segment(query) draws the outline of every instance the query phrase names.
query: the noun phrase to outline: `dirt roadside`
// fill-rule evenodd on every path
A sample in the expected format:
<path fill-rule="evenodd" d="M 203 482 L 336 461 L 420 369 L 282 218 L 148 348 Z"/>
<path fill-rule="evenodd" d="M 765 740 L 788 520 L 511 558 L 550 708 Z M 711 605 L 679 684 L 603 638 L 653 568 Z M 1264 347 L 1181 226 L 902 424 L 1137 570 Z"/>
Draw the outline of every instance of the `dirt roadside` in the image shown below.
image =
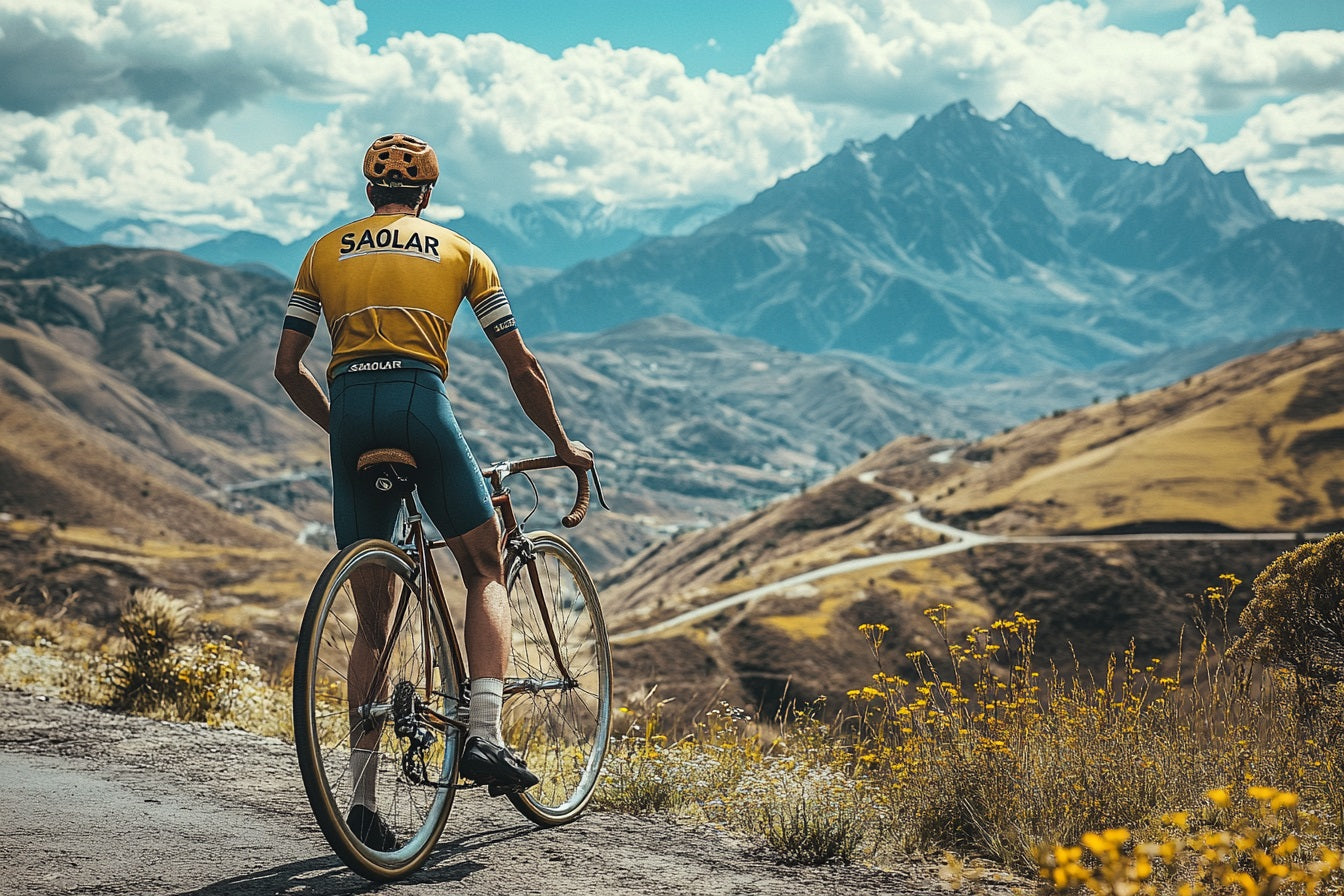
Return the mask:
<path fill-rule="evenodd" d="M 932 868 L 881 871 L 861 867 L 791 868 L 773 863 L 768 855 L 713 828 L 593 811 L 564 828 L 541 830 L 522 819 L 507 802 L 473 791 L 460 794 L 442 841 L 425 868 L 406 882 L 379 888 L 348 871 L 331 854 L 309 813 L 291 744 L 245 733 L 123 716 L 10 690 L 0 690 L 0 799 L 10 812 L 1 840 L 7 858 L 3 890 L 14 893 L 239 896 L 383 892 L 502 894 L 736 894 L 826 893 L 830 896 L 946 894 L 953 888 Z M 974 896 L 1007 896 L 1014 891 L 1005 884 L 979 880 L 956 889 Z"/>

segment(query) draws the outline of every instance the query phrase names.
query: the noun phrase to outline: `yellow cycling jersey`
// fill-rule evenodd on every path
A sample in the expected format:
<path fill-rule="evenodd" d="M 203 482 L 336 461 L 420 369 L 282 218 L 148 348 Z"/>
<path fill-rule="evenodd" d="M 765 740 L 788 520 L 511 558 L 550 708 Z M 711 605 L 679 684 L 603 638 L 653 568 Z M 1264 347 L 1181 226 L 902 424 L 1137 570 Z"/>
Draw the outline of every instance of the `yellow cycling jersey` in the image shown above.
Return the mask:
<path fill-rule="evenodd" d="M 412 215 L 374 215 L 329 232 L 310 247 L 297 276 L 283 326 L 312 336 L 319 318 L 325 316 L 332 340 L 332 359 L 326 375 L 330 381 L 337 366 L 362 358 L 393 356 L 422 360 L 435 366 L 446 379 L 448 365 L 446 352 L 451 323 L 463 299 L 467 300 L 491 339 L 517 328 L 493 262 L 477 247 L 454 231 Z"/>

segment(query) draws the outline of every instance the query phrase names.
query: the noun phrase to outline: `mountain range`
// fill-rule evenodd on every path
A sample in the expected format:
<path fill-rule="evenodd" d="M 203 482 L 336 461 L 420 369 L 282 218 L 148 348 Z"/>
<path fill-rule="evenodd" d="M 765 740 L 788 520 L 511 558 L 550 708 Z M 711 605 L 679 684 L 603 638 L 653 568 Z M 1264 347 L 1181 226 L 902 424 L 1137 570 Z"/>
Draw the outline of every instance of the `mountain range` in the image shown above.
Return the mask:
<path fill-rule="evenodd" d="M 712 208 L 626 215 L 565 203 L 515 209 L 513 221 L 481 221 L 481 243 L 543 240 L 558 256 L 528 256 L 509 288 L 529 342 L 542 358 L 571 431 L 597 449 L 614 513 L 599 512 L 574 535 L 609 585 L 613 612 L 622 622 L 837 557 L 923 542 L 889 514 L 894 487 L 916 492 L 948 520 L 1001 527 L 1139 528 L 1155 519 L 1216 523 L 1169 498 L 1193 473 L 1144 492 L 1148 465 L 1186 463 L 1219 478 L 1197 489 L 1225 526 L 1326 524 L 1339 516 L 1337 388 L 1318 355 L 1280 354 L 1272 365 L 1245 361 L 1236 377 L 1201 377 L 1227 359 L 1270 352 L 1316 330 L 1344 327 L 1344 226 L 1276 218 L 1240 173 L 1212 174 L 1192 151 L 1153 166 L 1105 156 L 1020 106 L 991 122 L 963 102 L 894 137 L 852 144 L 721 216 Z M 166 249 L 60 244 L 86 238 L 0 205 L 0 577 L 54 602 L 154 581 L 209 601 L 267 607 L 267 624 L 280 633 L 327 548 L 319 529 L 329 513 L 323 437 L 290 406 L 270 374 L 275 341 L 291 280 L 263 257 L 275 248 L 249 234 L 219 234 L 186 248 L 233 253 L 225 266 Z M 981 608 L 1012 602 L 976 603 L 995 571 L 1037 581 L 1039 569 L 997 565 L 979 553 L 976 565 L 927 572 L 919 587 L 855 579 L 833 595 L 848 615 L 769 623 L 741 613 L 741 657 L 773 682 L 766 649 L 792 650 L 785 628 L 841 639 L 837 625 L 938 592 Z M 453 338 L 451 391 L 469 439 L 483 459 L 542 450 L 484 339 Z M 630 653 L 634 665 L 704 660 L 700 635 Z M 34 546 L 34 524 L 75 531 L 90 543 L 62 559 Z M 157 222 L 116 222 L 119 239 L 198 239 Z M 537 483 L 557 517 L 563 483 Z M 1106 467 L 1120 447 L 1145 461 Z M 1241 460 L 1229 467 L 1200 452 L 1211 447 Z M 717 646 L 714 668 L 744 670 Z M 1263 407 L 1310 424 L 1287 428 Z M 319 370 L 326 347 L 320 334 L 310 361 Z M 276 582 L 272 550 L 293 581 Z M 1123 570 L 1157 568 L 1130 557 Z M 1088 568 L 1081 558 L 1060 581 Z"/>
<path fill-rule="evenodd" d="M 587 261 L 524 291 L 519 299 L 555 329 L 589 331 L 656 314 L 675 314 L 698 324 L 799 351 L 848 350 L 927 368 L 926 381 L 941 376 L 980 382 L 1094 369 L 1177 349 L 1194 350 L 1214 337 L 1244 342 L 1280 332 L 1344 326 L 1344 226 L 1333 222 L 1277 219 L 1240 172 L 1212 173 L 1191 149 L 1155 166 L 1108 156 L 1062 133 L 1021 103 L 999 120 L 985 120 L 965 101 L 921 120 L 899 137 L 851 144 L 687 236 L 651 239 L 611 257 Z"/>
<path fill-rule="evenodd" d="M 569 199 L 520 205 L 491 218 L 467 214 L 453 224 L 499 259 L 529 332 L 595 332 L 645 318 L 673 315 L 705 328 L 799 352 L 846 351 L 894 362 L 902 375 L 931 388 L 993 389 L 1016 420 L 1109 395 L 1149 388 L 1312 330 L 1344 325 L 1344 226 L 1334 222 L 1278 219 L 1239 171 L 1212 174 L 1192 149 L 1175 154 L 1160 166 L 1113 158 L 1061 132 L 1022 103 L 998 120 L 985 119 L 966 101 L 919 120 L 900 137 L 853 143 L 730 211 L 711 204 L 667 209 L 622 209 Z M 45 217 L 30 224 L 46 240 L 169 244 L 216 265 L 266 265 L 289 277 L 310 238 L 284 244 L 256 233 L 175 232 L 171 223 L 115 221 L 89 233 Z"/>
<path fill-rule="evenodd" d="M 648 237 L 684 233 L 728 210 L 728 204 L 710 201 L 682 206 L 630 208 L 574 199 L 517 204 L 500 214 L 484 215 L 467 212 L 448 224 L 480 245 L 487 247 L 513 287 L 552 276 L 559 270 L 586 259 L 611 255 Z M 308 234 L 287 243 L 253 231 L 229 231 L 218 226 L 200 225 L 187 226 L 167 221 L 120 218 L 106 221 L 90 228 L 80 228 L 54 216 L 39 215 L 26 224 L 38 237 L 56 244 L 81 246 L 105 244 L 130 248 L 170 249 L 221 266 L 263 266 L 287 277 L 297 270 L 309 245 L 321 235 L 346 222 L 369 214 L 365 206 L 341 213 Z M 9 208 L 8 217 L 18 214 Z"/>

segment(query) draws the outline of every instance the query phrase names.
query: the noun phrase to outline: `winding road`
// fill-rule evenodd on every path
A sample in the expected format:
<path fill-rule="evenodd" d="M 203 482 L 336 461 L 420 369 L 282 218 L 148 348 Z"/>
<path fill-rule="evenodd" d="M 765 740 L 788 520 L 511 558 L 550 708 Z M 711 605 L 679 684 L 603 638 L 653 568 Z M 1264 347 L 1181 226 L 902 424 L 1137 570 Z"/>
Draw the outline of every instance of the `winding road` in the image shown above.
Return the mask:
<path fill-rule="evenodd" d="M 924 517 L 918 507 L 914 507 L 903 515 L 904 522 L 936 533 L 948 540 L 929 547 L 887 553 L 844 561 L 820 567 L 736 594 L 640 628 L 610 634 L 610 642 L 615 644 L 638 642 L 713 617 L 726 610 L 765 596 L 789 596 L 788 592 L 797 586 L 834 576 L 872 568 L 890 566 L 968 550 L 978 546 L 992 544 L 1032 544 L 1061 545 L 1097 543 L 1197 541 L 1202 542 L 1278 542 L 1297 543 L 1302 537 L 1302 533 L 1269 531 L 1259 532 L 1217 532 L 1201 533 L 1179 532 L 1128 534 L 1064 535 L 998 535 L 977 533 L 930 520 Z M 897 488 L 893 493 L 906 503 L 913 502 L 913 494 Z M 874 485 L 876 473 L 866 472 L 856 477 L 863 482 Z M 797 597 L 811 596 L 802 592 Z"/>

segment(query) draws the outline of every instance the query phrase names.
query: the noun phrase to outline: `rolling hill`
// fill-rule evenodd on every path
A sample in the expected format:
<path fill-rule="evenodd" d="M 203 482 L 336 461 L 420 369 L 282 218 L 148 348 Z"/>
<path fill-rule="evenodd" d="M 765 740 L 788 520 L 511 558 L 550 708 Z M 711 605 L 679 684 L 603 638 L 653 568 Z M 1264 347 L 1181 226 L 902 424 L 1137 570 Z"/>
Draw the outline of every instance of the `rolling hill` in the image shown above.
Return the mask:
<path fill-rule="evenodd" d="M 299 616 L 289 602 L 304 597 L 331 544 L 321 533 L 329 515 L 325 438 L 289 404 L 270 373 L 289 282 L 248 270 L 217 267 L 174 252 L 101 246 L 49 248 L 21 226 L 5 231 L 19 249 L 0 260 L 0 566 L 10 596 L 106 621 L 131 586 L 156 583 L 219 610 L 232 630 L 251 630 L 285 604 L 289 628 Z M 949 434 L 992 426 L 1001 415 L 948 402 L 901 377 L 890 365 L 848 357 L 800 355 L 663 318 L 598 336 L 557 336 L 535 340 L 572 430 L 598 450 L 614 513 L 597 513 L 575 536 L 596 568 L 608 567 L 673 531 L 719 522 L 827 475 L 896 433 L 914 427 Z M 454 405 L 481 459 L 539 453 L 547 447 L 512 399 L 502 367 L 483 339 L 458 339 L 452 349 Z M 555 526 L 561 511 L 563 476 L 542 490 L 554 498 L 531 525 Z M 322 370 L 327 349 L 319 339 L 312 366 Z M 803 413 L 799 398 L 827 407 L 820 413 Z"/>
<path fill-rule="evenodd" d="M 618 654 L 631 694 L 653 685 L 691 711 L 720 698 L 773 713 L 786 694 L 805 700 L 825 694 L 837 710 L 847 689 L 864 685 L 874 666 L 856 626 L 876 621 L 891 625 L 889 667 L 911 674 L 904 650 L 938 651 L 938 639 L 922 610 L 948 603 L 957 631 L 1022 612 L 1040 620 L 1039 653 L 1062 668 L 1102 673 L 1108 656 L 1134 644 L 1139 656 L 1175 661 L 1198 596 L 1228 573 L 1247 582 L 1301 533 L 1339 528 L 1344 496 L 1344 334 L 1336 330 L 1226 364 L 1171 386 L 1043 418 L 973 443 L 915 437 L 897 439 L 828 480 L 724 526 L 680 536 L 609 573 L 603 587 L 617 630 L 632 631 L 683 612 L 844 561 L 873 561 L 772 591 L 696 622 L 628 640 Z M 907 514 L 914 509 L 992 538 L 967 550 L 901 562 L 880 560 L 885 554 L 943 543 L 947 536 L 913 524 Z M 1216 541 L 1212 536 L 1264 530 L 1283 533 L 1276 541 Z M 1247 595 L 1244 585 L 1230 613 Z M 1076 536 L 1056 542 L 1039 536 Z"/>
<path fill-rule="evenodd" d="M 1344 524 L 1344 336 L 1336 331 L 1301 340 L 1250 359 L 1240 360 L 1153 392 L 1044 419 L 986 439 L 954 454 L 956 472 L 935 485 L 927 504 L 931 512 L 990 531 L 1076 532 L 1131 531 L 1141 528 L 1322 531 Z"/>

